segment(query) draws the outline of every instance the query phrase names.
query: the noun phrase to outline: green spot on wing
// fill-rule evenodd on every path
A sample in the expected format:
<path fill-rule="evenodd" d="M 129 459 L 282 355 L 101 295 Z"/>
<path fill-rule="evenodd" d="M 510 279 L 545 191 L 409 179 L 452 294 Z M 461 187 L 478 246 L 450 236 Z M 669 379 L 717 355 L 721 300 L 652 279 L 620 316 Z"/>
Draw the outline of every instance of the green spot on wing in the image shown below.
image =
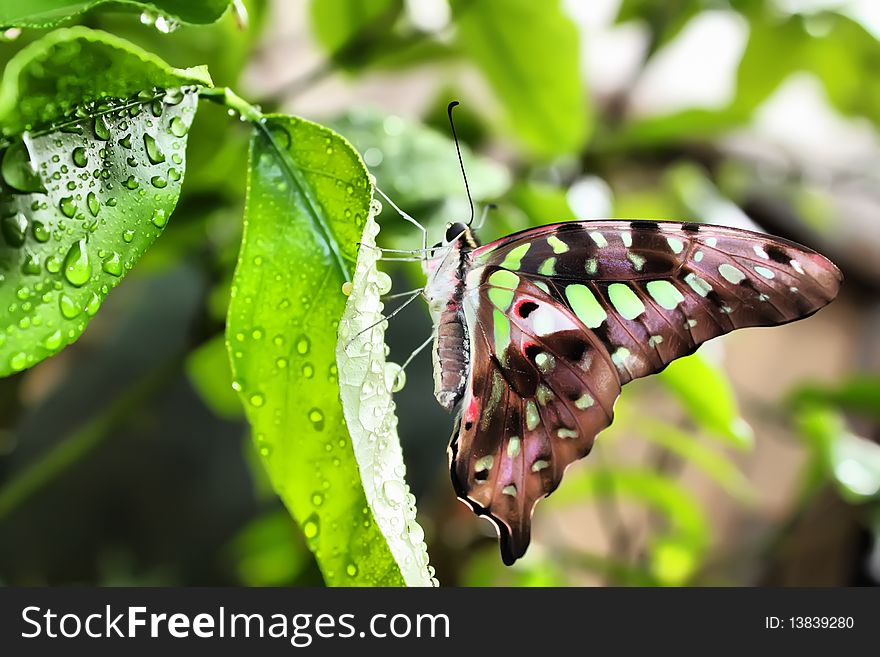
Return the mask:
<path fill-rule="evenodd" d="M 512 249 L 505 257 L 500 266 L 509 270 L 518 270 L 521 266 L 521 261 L 528 251 L 531 245 L 530 243 L 525 243 Z"/>
<path fill-rule="evenodd" d="M 646 284 L 646 288 L 651 297 L 662 307 L 667 310 L 672 310 L 676 308 L 678 304 L 684 301 L 684 297 L 678 289 L 671 282 L 664 280 L 657 280 L 655 281 L 650 281 Z"/>
<path fill-rule="evenodd" d="M 619 314 L 628 320 L 632 320 L 645 312 L 645 307 L 642 301 L 628 285 L 621 283 L 612 283 L 608 289 L 609 299 Z"/>
<path fill-rule="evenodd" d="M 586 286 L 579 284 L 572 284 L 565 288 L 566 297 L 577 317 L 589 328 L 598 328 L 607 318 L 607 313 L 595 296 Z"/>

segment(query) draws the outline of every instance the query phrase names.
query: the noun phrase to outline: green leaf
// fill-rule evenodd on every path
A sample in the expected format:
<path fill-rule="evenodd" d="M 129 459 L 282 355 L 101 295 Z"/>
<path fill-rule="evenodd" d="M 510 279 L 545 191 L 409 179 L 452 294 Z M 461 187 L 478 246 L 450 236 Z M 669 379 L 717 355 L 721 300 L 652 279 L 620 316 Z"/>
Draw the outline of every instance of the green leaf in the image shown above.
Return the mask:
<path fill-rule="evenodd" d="M 365 497 L 341 405 L 335 355 L 337 326 L 346 302 L 341 286 L 351 279 L 358 241 L 370 210 L 372 188 L 365 167 L 348 143 L 330 129 L 293 117 L 272 114 L 256 125 L 252 139 L 244 231 L 234 279 L 227 323 L 227 339 L 236 386 L 242 396 L 255 441 L 276 490 L 301 527 L 328 585 L 403 585 L 402 575 L 373 517 Z"/>
<path fill-rule="evenodd" d="M 360 109 L 346 114 L 333 122 L 333 127 L 347 138 L 363 156 L 379 187 L 401 207 L 410 210 L 421 205 L 442 202 L 451 197 L 463 197 L 464 191 L 454 144 L 449 137 L 423 125 L 392 115 L 385 115 L 376 111 Z M 474 155 L 468 147 L 462 146 L 462 154 L 472 195 L 475 200 L 492 199 L 502 195 L 510 186 L 510 176 L 505 168 L 490 160 Z"/>
<path fill-rule="evenodd" d="M 666 528 L 661 535 L 651 537 L 650 542 L 652 550 L 652 574 L 659 580 L 667 584 L 681 584 L 695 571 L 709 544 L 709 526 L 704 514 L 689 491 L 676 482 L 661 474 L 650 470 L 637 468 L 619 468 L 612 470 L 601 470 L 584 468 L 569 476 L 565 486 L 560 487 L 551 498 L 554 504 L 568 504 L 610 497 L 640 501 L 660 513 L 666 522 Z"/>
<path fill-rule="evenodd" d="M 429 586 L 436 583 L 428 566 L 428 555 L 423 530 L 416 520 L 415 500 L 405 480 L 405 466 L 397 430 L 397 421 L 392 393 L 402 388 L 405 382 L 404 372 L 398 364 L 386 362 L 384 337 L 386 323 L 380 297 L 391 290 L 391 277 L 377 269 L 377 259 L 380 253 L 375 247 L 375 238 L 380 229 L 373 216 L 381 210 L 376 201 L 364 230 L 350 297 L 339 327 L 339 341 L 336 352 L 341 399 L 367 501 L 408 586 Z"/>
<path fill-rule="evenodd" d="M 579 41 L 576 27 L 563 12 L 559 0 L 538 3 L 530 0 L 452 0 L 453 15 L 457 25 L 459 47 L 473 59 L 499 98 L 511 126 L 526 147 L 539 156 L 550 156 L 578 151 L 584 143 L 590 130 L 591 118 L 579 66 Z"/>
<path fill-rule="evenodd" d="M 697 468 L 731 495 L 742 503 L 750 505 L 756 503 L 756 495 L 749 481 L 731 460 L 724 455 L 710 449 L 701 443 L 699 437 L 688 434 L 674 425 L 652 420 L 636 420 L 642 436 Z"/>
<path fill-rule="evenodd" d="M 144 12 L 155 20 L 158 16 L 169 22 L 161 23 L 156 26 L 169 31 L 175 28 L 173 22 L 183 22 L 193 24 L 212 23 L 221 17 L 232 0 L 154 0 L 147 2 L 135 0 L 5 0 L 0 7 L 0 26 L 38 28 L 52 27 L 92 9 L 103 5 L 107 8 L 117 10 L 123 7 L 137 13 Z"/>
<path fill-rule="evenodd" d="M 243 416 L 241 401 L 232 387 L 232 376 L 224 337 L 220 335 L 206 342 L 189 354 L 186 363 L 186 371 L 190 381 L 206 405 L 219 417 L 237 419 Z"/>
<path fill-rule="evenodd" d="M 183 70 L 173 68 L 158 58 L 110 34 L 78 27 L 55 31 L 19 52 L 7 65 L 0 86 L 0 128 L 5 136 L 18 135 L 25 131 L 45 128 L 51 124 L 67 119 L 90 102 L 108 99 L 125 99 L 144 90 L 196 84 L 210 86 L 211 80 L 205 68 L 199 67 Z"/>
<path fill-rule="evenodd" d="M 690 356 L 673 361 L 659 376 L 664 385 L 677 396 L 693 421 L 704 430 L 727 441 L 737 447 L 744 449 L 750 448 L 753 443 L 753 432 L 747 422 L 741 417 L 731 384 L 721 369 L 710 364 L 699 352 Z"/>
<path fill-rule="evenodd" d="M 353 67 L 362 66 L 367 63 L 371 46 L 380 42 L 391 30 L 403 10 L 403 0 L 372 0 L 368 2 L 361 0 L 313 0 L 310 4 L 310 14 L 313 32 L 319 42 L 335 60 L 344 65 Z"/>
<path fill-rule="evenodd" d="M 799 410 L 797 417 L 798 425 L 801 433 L 816 449 L 825 467 L 827 474 L 835 483 L 842 496 L 850 502 L 858 503 L 870 500 L 880 499 L 880 445 L 868 440 L 849 431 L 843 418 L 838 412 L 822 407 L 806 407 Z M 816 482 L 808 482 L 814 486 Z"/>
<path fill-rule="evenodd" d="M 790 403 L 795 408 L 805 405 L 833 405 L 845 410 L 880 419 L 880 378 L 868 375 L 856 375 L 846 380 L 837 386 L 826 386 L 815 384 L 805 384 L 796 389 L 791 396 Z"/>
<path fill-rule="evenodd" d="M 185 166 L 186 135 L 196 110 L 197 98 L 193 87 L 180 88 L 206 79 L 174 69 L 127 44 L 97 32 L 78 28 L 56 32 L 26 48 L 9 64 L 0 85 L 0 125 L 9 138 L 2 153 L 0 197 L 0 304 L 5 310 L 0 325 L 0 377 L 31 366 L 76 340 L 107 296 L 163 230 L 177 202 Z M 105 77 L 112 69 L 119 77 L 112 83 Z M 107 82 L 110 96 L 101 89 Z"/>

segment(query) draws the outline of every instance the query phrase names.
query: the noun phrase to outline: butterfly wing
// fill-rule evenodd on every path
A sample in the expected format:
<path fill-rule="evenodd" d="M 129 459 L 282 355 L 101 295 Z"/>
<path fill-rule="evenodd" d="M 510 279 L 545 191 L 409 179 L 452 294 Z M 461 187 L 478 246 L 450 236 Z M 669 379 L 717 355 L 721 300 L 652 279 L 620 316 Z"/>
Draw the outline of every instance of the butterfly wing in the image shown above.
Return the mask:
<path fill-rule="evenodd" d="M 518 233 L 474 250 L 462 305 L 473 362 L 450 448 L 452 478 L 457 494 L 479 514 L 487 516 L 498 528 L 503 559 L 508 565 L 523 555 L 528 545 L 532 512 L 538 500 L 556 489 L 568 464 L 588 454 L 597 433 L 611 423 L 613 404 L 625 382 L 659 371 L 676 358 L 691 353 L 704 341 L 740 327 L 780 324 L 808 316 L 835 298 L 842 276 L 826 258 L 796 243 L 752 232 L 712 226 L 666 222 L 569 222 Z"/>

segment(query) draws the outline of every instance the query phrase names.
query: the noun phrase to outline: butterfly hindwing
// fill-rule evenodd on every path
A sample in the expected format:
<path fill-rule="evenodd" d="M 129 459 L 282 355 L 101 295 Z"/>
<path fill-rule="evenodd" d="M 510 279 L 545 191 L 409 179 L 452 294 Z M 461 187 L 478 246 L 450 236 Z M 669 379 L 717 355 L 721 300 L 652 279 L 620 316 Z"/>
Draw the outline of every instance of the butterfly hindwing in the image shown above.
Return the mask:
<path fill-rule="evenodd" d="M 810 315 L 835 297 L 841 273 L 825 257 L 792 242 L 737 229 L 673 222 L 590 221 L 558 224 L 521 232 L 472 251 L 461 302 L 472 362 L 450 451 L 452 478 L 458 495 L 480 514 L 488 516 L 498 528 L 504 562 L 513 563 L 528 546 L 532 511 L 537 501 L 557 488 L 567 465 L 589 453 L 596 434 L 611 423 L 613 404 L 625 382 L 662 370 L 670 361 L 690 353 L 707 340 L 741 327 L 781 324 Z"/>
<path fill-rule="evenodd" d="M 452 476 L 456 491 L 477 513 L 488 516 L 498 528 L 503 558 L 509 564 L 523 555 L 529 543 L 531 516 L 536 502 L 557 487 L 567 466 L 590 452 L 595 435 L 611 422 L 613 405 L 620 391 L 619 378 L 604 346 L 590 332 L 585 332 L 574 314 L 536 285 L 505 270 L 501 270 L 463 300 L 467 315 L 471 311 L 476 329 L 471 344 L 476 365 L 465 394 L 456 433 L 451 446 Z"/>

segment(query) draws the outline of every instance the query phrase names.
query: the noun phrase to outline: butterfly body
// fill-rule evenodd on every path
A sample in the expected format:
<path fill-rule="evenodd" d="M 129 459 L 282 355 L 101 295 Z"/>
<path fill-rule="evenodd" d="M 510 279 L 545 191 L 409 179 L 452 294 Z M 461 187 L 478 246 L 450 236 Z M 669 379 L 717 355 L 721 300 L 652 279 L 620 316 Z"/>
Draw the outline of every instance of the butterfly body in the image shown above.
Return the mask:
<path fill-rule="evenodd" d="M 490 519 L 498 530 L 503 560 L 509 564 L 526 553 L 534 504 L 557 488 L 568 465 L 589 453 L 596 435 L 611 423 L 614 404 L 623 383 L 662 370 L 670 361 L 693 352 L 702 342 L 740 327 L 779 324 L 808 316 L 835 298 L 842 276 L 826 258 L 794 242 L 742 230 L 690 223 L 609 220 L 566 222 L 523 231 L 481 246 L 466 225 L 451 225 L 445 243 L 424 264 L 430 280 L 425 292 L 435 324 L 434 358 L 435 395 L 443 408 L 456 411 L 456 425 L 450 445 L 450 472 L 457 495 L 477 513 Z"/>

